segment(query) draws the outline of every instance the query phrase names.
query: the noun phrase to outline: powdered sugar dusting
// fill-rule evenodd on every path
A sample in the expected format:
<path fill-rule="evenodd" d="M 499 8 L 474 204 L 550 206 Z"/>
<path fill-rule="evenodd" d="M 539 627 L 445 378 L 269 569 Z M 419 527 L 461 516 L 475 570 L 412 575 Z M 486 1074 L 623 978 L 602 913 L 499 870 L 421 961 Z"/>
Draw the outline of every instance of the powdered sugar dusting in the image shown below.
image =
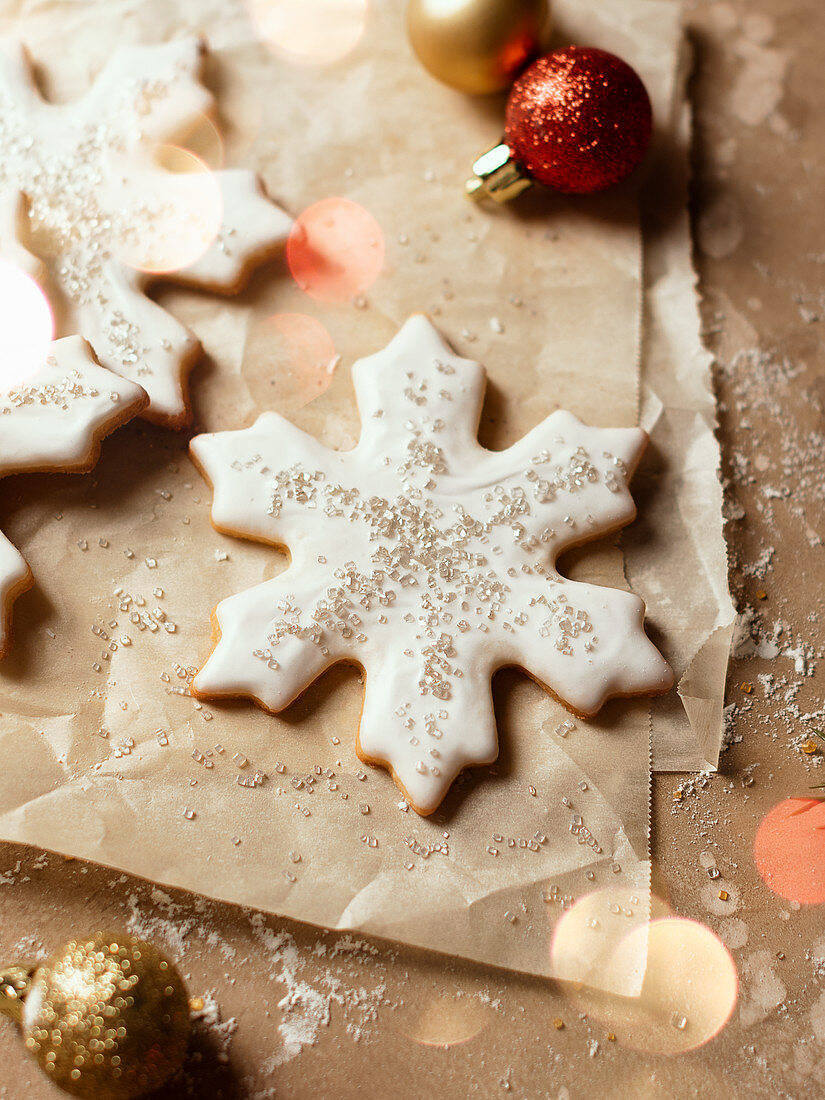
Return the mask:
<path fill-rule="evenodd" d="M 273 977 L 286 988 L 278 1007 L 284 1015 L 278 1029 L 283 1039 L 283 1048 L 268 1059 L 272 1068 L 291 1060 L 306 1046 L 315 1044 L 322 1030 L 330 1025 L 333 1004 L 339 1007 L 346 1021 L 346 1032 L 355 1041 L 370 1037 L 369 1025 L 376 1020 L 379 1006 L 386 1001 L 386 985 L 379 953 L 373 945 L 347 935 L 329 945 L 321 941 L 316 943 L 312 952 L 302 953 L 291 933 L 271 928 L 263 914 L 257 913 L 250 918 L 255 937 L 266 951 Z M 320 979 L 311 984 L 302 973 L 310 955 L 337 961 L 324 971 Z"/>
<path fill-rule="evenodd" d="M 270 979 L 284 987 L 276 1006 L 281 1015 L 277 1030 L 283 1045 L 265 1056 L 265 1069 L 269 1072 L 298 1056 L 305 1047 L 314 1045 L 333 1019 L 333 1009 L 341 1015 L 346 1035 L 354 1042 L 369 1041 L 381 1006 L 388 1003 L 384 956 L 374 945 L 346 934 L 330 942 L 318 940 L 310 947 L 300 946 L 292 932 L 277 927 L 262 913 L 249 913 L 248 931 L 262 952 L 255 965 L 267 968 Z M 215 927 L 214 906 L 203 899 L 191 899 L 191 905 L 179 903 L 163 890 L 153 887 L 147 896 L 135 890 L 128 895 L 128 931 L 137 936 L 151 940 L 168 950 L 183 969 L 191 946 L 206 944 L 228 961 L 236 960 L 239 947 L 226 941 Z M 193 1019 L 209 1036 L 220 1060 L 226 1062 L 238 1024 L 234 1018 L 223 1020 L 217 993 L 213 990 L 203 992 L 190 987 L 194 1000 Z M 319 972 L 318 959 L 326 960 L 329 964 Z"/>

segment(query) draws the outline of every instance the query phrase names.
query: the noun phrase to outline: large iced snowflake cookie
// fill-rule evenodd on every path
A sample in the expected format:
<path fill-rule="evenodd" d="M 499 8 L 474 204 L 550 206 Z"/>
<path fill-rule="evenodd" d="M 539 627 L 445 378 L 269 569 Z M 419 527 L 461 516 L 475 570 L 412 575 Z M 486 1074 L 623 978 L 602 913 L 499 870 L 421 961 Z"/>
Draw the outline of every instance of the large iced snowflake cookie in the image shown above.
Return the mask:
<path fill-rule="evenodd" d="M 117 49 L 86 94 L 78 102 L 57 105 L 45 102 L 37 92 L 23 46 L 13 40 L 0 41 L 0 195 L 25 194 L 27 205 L 23 243 L 44 261 L 66 313 L 64 332 L 78 332 L 90 342 L 101 364 L 142 386 L 151 397 L 145 416 L 174 427 L 186 421 L 185 374 L 201 351 L 196 337 L 144 293 L 158 277 L 223 292 L 239 290 L 249 269 L 283 243 L 292 224 L 286 214 L 266 198 L 255 175 L 248 171 L 162 171 L 156 158 L 160 144 L 177 141 L 211 105 L 212 97 L 198 81 L 204 50 L 203 42 L 189 38 L 156 46 L 128 46 Z"/>
<path fill-rule="evenodd" d="M 53 342 L 44 362 L 19 382 L 0 386 L 0 477 L 16 473 L 57 471 L 82 472 L 91 469 L 97 460 L 101 439 L 147 406 L 148 397 L 141 387 L 101 367 L 95 360 L 86 342 L 76 335 Z M 0 531 L 0 657 L 4 656 L 10 645 L 10 614 L 12 602 L 33 583 L 31 571 L 19 552 Z"/>
<path fill-rule="evenodd" d="M 643 632 L 643 602 L 632 593 L 566 580 L 554 568 L 561 550 L 612 531 L 633 520 L 635 509 L 626 483 L 647 441 L 643 430 L 589 428 L 567 412 L 557 411 L 503 453 L 484 450 L 475 438 L 486 380 L 481 365 L 455 355 L 425 316 L 413 316 L 384 350 L 355 364 L 352 372 L 363 429 L 354 450 L 334 453 L 271 411 L 248 429 L 198 436 L 190 444 L 195 461 L 214 486 L 213 521 L 219 530 L 288 547 L 293 561 L 282 575 L 222 601 L 215 610 L 219 641 L 192 686 L 199 696 L 249 696 L 274 713 L 286 707 L 312 681 L 334 662 L 355 661 L 366 670 L 365 698 L 357 744 L 360 759 L 387 767 L 413 807 L 424 815 L 436 809 L 459 770 L 498 756 L 490 682 L 496 668 L 518 664 L 576 713 L 592 716 L 610 696 L 662 693 L 672 686 L 672 671 Z"/>

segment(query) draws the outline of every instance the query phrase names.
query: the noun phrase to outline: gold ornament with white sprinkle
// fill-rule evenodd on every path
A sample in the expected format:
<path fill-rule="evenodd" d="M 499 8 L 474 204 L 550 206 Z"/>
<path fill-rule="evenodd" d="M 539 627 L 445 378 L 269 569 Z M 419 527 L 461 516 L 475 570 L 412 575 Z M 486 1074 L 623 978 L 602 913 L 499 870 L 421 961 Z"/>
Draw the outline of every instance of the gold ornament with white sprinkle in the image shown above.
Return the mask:
<path fill-rule="evenodd" d="M 97 932 L 89 937 L 69 941 L 49 959 L 34 966 L 14 965 L 0 969 L 0 1011 L 20 1025 L 27 1049 L 50 1079 L 65 1092 L 92 1100 L 130 1100 L 156 1090 L 183 1066 L 191 1028 L 187 993 L 178 970 L 155 946 L 125 934 Z"/>

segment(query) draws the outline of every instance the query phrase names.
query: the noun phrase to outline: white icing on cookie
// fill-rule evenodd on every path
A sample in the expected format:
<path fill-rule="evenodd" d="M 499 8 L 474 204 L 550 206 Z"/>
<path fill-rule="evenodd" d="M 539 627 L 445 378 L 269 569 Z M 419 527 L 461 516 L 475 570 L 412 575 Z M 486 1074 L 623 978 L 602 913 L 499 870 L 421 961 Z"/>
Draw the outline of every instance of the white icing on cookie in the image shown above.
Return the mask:
<path fill-rule="evenodd" d="M 0 42 L 0 192 L 8 203 L 22 191 L 27 200 L 25 245 L 43 260 L 68 309 L 67 328 L 88 338 L 102 364 L 138 383 L 150 394 L 149 418 L 173 425 L 182 424 L 186 416 L 182 372 L 200 350 L 195 336 L 143 293 L 157 275 L 129 265 L 136 249 L 175 255 L 177 234 L 195 236 L 203 229 L 205 252 L 162 277 L 222 291 L 237 290 L 249 266 L 285 241 L 292 223 L 287 215 L 265 197 L 255 176 L 248 171 L 220 171 L 205 180 L 201 173 L 161 173 L 151 158 L 153 143 L 172 142 L 212 105 L 211 95 L 198 82 L 204 49 L 200 40 L 189 38 L 162 45 L 120 47 L 80 101 L 62 106 L 44 102 L 35 88 L 22 45 L 11 39 Z M 204 207 L 204 187 L 211 183 L 215 198 Z"/>
<path fill-rule="evenodd" d="M 520 665 L 580 715 L 593 715 L 610 696 L 667 691 L 673 672 L 643 632 L 643 602 L 634 594 L 563 579 L 553 567 L 565 547 L 598 537 L 631 521 L 636 512 L 626 483 L 647 441 L 640 429 L 595 429 L 562 410 L 555 412 L 509 449 L 496 453 L 483 449 L 475 438 L 484 390 L 483 367 L 455 355 L 425 316 L 413 316 L 384 350 L 355 364 L 353 376 L 362 424 L 361 440 L 352 452 L 332 452 L 275 413 L 265 413 L 249 429 L 199 436 L 191 442 L 193 457 L 214 485 L 213 521 L 220 530 L 288 546 L 293 562 L 283 574 L 219 603 L 216 613 L 221 638 L 192 685 L 201 696 L 249 695 L 274 712 L 286 707 L 323 669 L 340 660 L 355 660 L 366 669 L 366 692 L 358 740 L 362 758 L 388 766 L 418 812 L 433 812 L 462 767 L 494 760 L 498 752 L 489 678 L 501 665 Z"/>
<path fill-rule="evenodd" d="M 20 472 L 86 470 L 96 462 L 99 439 L 146 407 L 148 397 L 139 386 L 101 367 L 94 359 L 86 342 L 76 335 L 52 342 L 50 354 L 42 365 L 19 382 L 0 389 L 0 477 Z M 22 557 L 0 532 L 0 656 L 8 645 L 8 623 L 11 601 L 29 585 L 30 573 Z"/>

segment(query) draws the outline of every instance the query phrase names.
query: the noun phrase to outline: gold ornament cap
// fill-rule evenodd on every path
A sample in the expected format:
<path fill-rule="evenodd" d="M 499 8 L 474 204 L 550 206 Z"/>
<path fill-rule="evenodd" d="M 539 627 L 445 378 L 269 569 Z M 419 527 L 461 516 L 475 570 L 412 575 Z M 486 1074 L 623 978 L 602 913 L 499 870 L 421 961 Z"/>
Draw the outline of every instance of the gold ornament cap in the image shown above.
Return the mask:
<path fill-rule="evenodd" d="M 185 1059 L 191 1028 L 187 992 L 177 968 L 153 945 L 122 933 L 98 932 L 86 938 L 71 940 L 47 961 L 34 967 L 14 966 L 0 970 L 0 1011 L 19 1022 L 27 1049 L 50 1079 L 64 1091 L 89 1100 L 134 1100 L 158 1088 L 180 1069 Z"/>
<path fill-rule="evenodd" d="M 474 162 L 472 168 L 474 175 L 465 183 L 465 194 L 476 201 L 487 198 L 497 203 L 502 204 L 511 200 L 533 185 L 533 181 L 525 173 L 515 158 L 509 146 L 503 141 L 488 150 Z"/>
<path fill-rule="evenodd" d="M 0 969 L 0 1014 L 6 1015 L 19 1024 L 22 1022 L 23 1001 L 29 989 L 34 968 L 23 965 L 13 965 Z"/>

